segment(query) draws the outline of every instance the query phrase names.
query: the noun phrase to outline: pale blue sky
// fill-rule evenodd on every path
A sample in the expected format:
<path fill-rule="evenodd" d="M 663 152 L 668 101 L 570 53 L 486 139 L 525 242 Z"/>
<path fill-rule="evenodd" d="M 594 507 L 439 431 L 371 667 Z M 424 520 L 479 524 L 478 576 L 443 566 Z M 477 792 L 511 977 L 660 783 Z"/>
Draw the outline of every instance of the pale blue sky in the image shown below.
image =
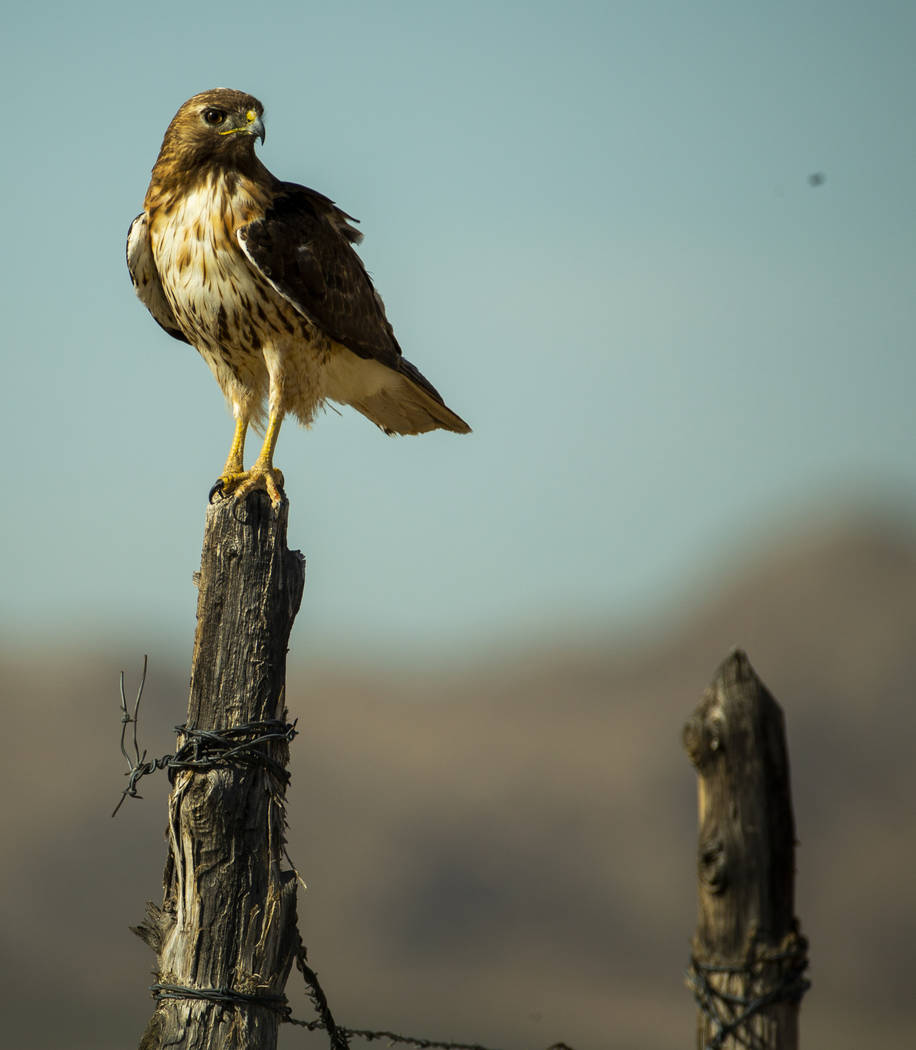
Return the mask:
<path fill-rule="evenodd" d="M 476 431 L 389 440 L 351 409 L 326 414 L 310 432 L 285 425 L 277 452 L 291 502 L 290 542 L 309 557 L 306 598 L 294 641 L 298 652 L 354 659 L 450 653 L 552 625 L 618 624 L 669 608 L 728 551 L 763 541 L 766 526 L 816 503 L 892 500 L 915 509 L 916 141 L 916 7 L 911 3 L 335 3 L 91 3 L 22 8 L 4 21 L 1 76 L 5 101 L 2 404 L 5 473 L 0 632 L 128 650 L 190 644 L 206 493 L 227 455 L 232 427 L 216 384 L 195 352 L 162 334 L 133 295 L 122 257 L 126 227 L 139 209 L 164 127 L 189 95 L 214 85 L 244 89 L 264 101 L 268 133 L 260 156 L 278 176 L 322 190 L 363 221 L 364 254 L 405 351 Z"/>

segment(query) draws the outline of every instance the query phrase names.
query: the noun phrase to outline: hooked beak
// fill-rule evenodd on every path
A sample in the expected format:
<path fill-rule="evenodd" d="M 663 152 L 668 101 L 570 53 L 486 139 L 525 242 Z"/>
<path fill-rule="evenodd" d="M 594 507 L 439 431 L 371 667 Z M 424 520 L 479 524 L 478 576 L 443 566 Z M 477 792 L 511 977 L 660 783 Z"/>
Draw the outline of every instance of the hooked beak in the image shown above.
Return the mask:
<path fill-rule="evenodd" d="M 248 110 L 245 116 L 245 122 L 238 127 L 230 128 L 220 132 L 219 135 L 242 134 L 255 136 L 260 139 L 262 145 L 265 140 L 265 128 L 262 120 L 255 110 Z"/>
<path fill-rule="evenodd" d="M 248 134 L 255 135 L 263 145 L 266 135 L 265 128 L 261 117 L 255 114 L 254 119 L 246 124 L 246 129 Z"/>

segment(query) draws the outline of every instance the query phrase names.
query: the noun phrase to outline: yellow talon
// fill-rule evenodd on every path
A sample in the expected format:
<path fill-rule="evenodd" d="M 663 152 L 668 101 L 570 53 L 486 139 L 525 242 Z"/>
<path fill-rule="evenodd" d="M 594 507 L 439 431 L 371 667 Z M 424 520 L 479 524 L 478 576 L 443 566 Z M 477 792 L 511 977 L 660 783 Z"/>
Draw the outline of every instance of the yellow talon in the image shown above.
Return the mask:
<path fill-rule="evenodd" d="M 274 505 L 285 500 L 283 473 L 278 469 L 259 462 L 247 471 L 221 475 L 211 492 L 219 492 L 224 498 L 231 496 L 238 500 L 243 498 L 250 492 L 256 489 L 265 489 Z"/>

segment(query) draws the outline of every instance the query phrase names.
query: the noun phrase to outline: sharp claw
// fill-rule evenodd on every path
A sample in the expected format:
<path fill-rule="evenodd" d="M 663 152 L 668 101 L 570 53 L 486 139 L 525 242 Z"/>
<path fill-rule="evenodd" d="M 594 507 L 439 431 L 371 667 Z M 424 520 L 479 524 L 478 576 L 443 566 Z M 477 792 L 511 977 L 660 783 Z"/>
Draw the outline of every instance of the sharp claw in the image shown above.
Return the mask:
<path fill-rule="evenodd" d="M 261 489 L 267 492 L 272 504 L 276 506 L 285 500 L 284 483 L 282 472 L 275 468 L 260 469 L 256 467 L 248 471 L 244 471 L 234 474 L 220 476 L 211 488 L 208 495 L 208 502 L 212 504 L 217 495 L 222 499 L 233 497 L 237 500 L 243 500 L 253 489 Z"/>

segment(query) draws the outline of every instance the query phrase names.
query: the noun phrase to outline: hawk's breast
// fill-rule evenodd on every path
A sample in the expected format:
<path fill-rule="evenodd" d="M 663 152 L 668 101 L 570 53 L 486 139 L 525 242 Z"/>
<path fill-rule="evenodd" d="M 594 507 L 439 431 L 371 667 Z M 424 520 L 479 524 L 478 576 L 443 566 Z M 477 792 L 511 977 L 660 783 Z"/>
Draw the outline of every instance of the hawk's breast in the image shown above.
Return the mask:
<path fill-rule="evenodd" d="M 223 175 L 208 179 L 151 216 L 150 235 L 152 249 L 164 290 L 182 330 L 195 345 L 220 346 L 230 352 L 255 352 L 281 334 L 293 335 L 297 327 L 268 285 L 252 271 L 237 243 L 236 230 L 259 212 L 258 201 L 239 178 L 231 189 Z"/>
<path fill-rule="evenodd" d="M 313 325 L 251 268 L 237 241 L 237 229 L 263 213 L 264 204 L 257 187 L 237 175 L 210 177 L 177 199 L 154 210 L 150 216 L 150 242 L 163 289 L 182 332 L 206 360 L 229 400 L 263 398 L 267 392 L 269 367 L 264 354 L 276 361 L 278 352 L 291 386 L 302 386 L 301 395 L 291 401 L 318 401 L 320 390 L 319 376 L 302 374 L 308 365 L 310 373 L 323 364 L 327 343 Z M 302 405 L 305 414 L 311 416 L 314 405 Z"/>

